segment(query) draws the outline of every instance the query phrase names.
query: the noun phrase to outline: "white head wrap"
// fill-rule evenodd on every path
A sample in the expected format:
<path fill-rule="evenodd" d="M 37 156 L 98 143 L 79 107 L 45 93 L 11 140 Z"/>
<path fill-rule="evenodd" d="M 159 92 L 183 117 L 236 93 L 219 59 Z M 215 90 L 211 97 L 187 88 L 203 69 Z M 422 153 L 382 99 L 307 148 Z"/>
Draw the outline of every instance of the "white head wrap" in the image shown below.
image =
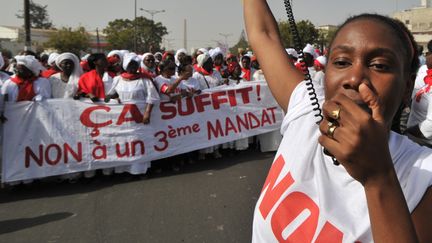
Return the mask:
<path fill-rule="evenodd" d="M 182 49 L 177 50 L 176 54 L 175 55 L 175 62 L 178 67 L 180 64 L 180 62 L 178 58 L 180 54 L 186 54 L 187 56 L 187 50 L 182 48 Z"/>
<path fill-rule="evenodd" d="M 327 62 L 327 58 L 324 56 L 320 56 L 316 58 L 316 62 L 317 60 L 321 65 L 326 66 Z"/>
<path fill-rule="evenodd" d="M 210 58 L 209 54 L 205 53 L 204 54 L 200 54 L 197 58 L 197 64 L 199 67 L 203 67 L 204 63 Z"/>
<path fill-rule="evenodd" d="M 123 59 L 123 55 L 124 55 L 121 51 L 117 50 L 113 50 L 109 52 L 107 56 L 107 58 L 108 58 L 115 55 L 119 56 L 121 63 Z"/>
<path fill-rule="evenodd" d="M 119 53 L 119 55 L 122 61 L 123 61 L 124 56 L 129 53 L 131 52 L 127 50 L 120 50 Z"/>
<path fill-rule="evenodd" d="M 307 53 L 313 56 L 314 58 L 314 59 L 318 57 L 318 55 L 315 51 L 315 49 L 312 45 L 308 43 L 304 49 L 303 50 L 304 53 Z"/>
<path fill-rule="evenodd" d="M 143 68 L 147 70 L 154 71 L 154 67 L 153 70 L 150 70 L 144 63 L 145 58 L 147 58 L 149 56 L 155 56 L 151 53 L 149 52 L 144 54 L 143 54 L 141 63 L 140 67 L 141 65 L 141 68 Z"/>
<path fill-rule="evenodd" d="M 293 48 L 289 48 L 287 50 L 286 48 L 286 52 L 288 53 L 288 55 L 294 56 L 292 57 L 298 58 L 298 54 L 296 50 Z"/>
<path fill-rule="evenodd" d="M 140 64 L 141 60 L 137 55 L 138 54 L 133 53 L 129 53 L 127 54 L 123 57 L 123 64 L 122 66 L 124 70 L 126 70 L 128 66 L 131 61 L 135 61 Z"/>
<path fill-rule="evenodd" d="M 197 50 L 201 52 L 203 53 L 208 54 L 209 54 L 209 51 L 205 48 L 201 48 Z"/>
<path fill-rule="evenodd" d="M 53 66 L 55 64 L 56 60 L 56 59 L 59 55 L 58 53 L 54 52 L 55 53 L 51 53 L 49 56 L 47 63 L 49 66 Z"/>
<path fill-rule="evenodd" d="M 81 61 L 87 61 L 87 60 L 90 55 L 91 54 L 85 54 L 81 59 Z"/>
<path fill-rule="evenodd" d="M 211 49 L 209 52 L 209 54 L 214 61 L 215 57 L 219 55 L 220 54 L 224 55 L 223 54 L 223 53 L 220 47 L 216 47 L 215 49 Z"/>
<path fill-rule="evenodd" d="M 2 55 L 2 52 L 0 52 L 0 71 L 1 69 L 5 63 Z"/>
<path fill-rule="evenodd" d="M 73 61 L 74 65 L 74 70 L 73 70 L 68 82 L 66 86 L 65 94 L 64 98 L 69 98 L 73 97 L 78 89 L 78 83 L 79 79 L 83 73 L 83 71 L 80 65 L 79 59 L 78 58 L 75 54 L 66 52 L 59 55 L 56 60 L 56 65 L 61 69 L 60 63 L 65 60 L 69 60 Z"/>
<path fill-rule="evenodd" d="M 31 70 L 36 77 L 40 75 L 40 73 L 43 69 L 43 67 L 40 63 L 34 56 L 30 55 L 25 55 L 27 56 L 21 55 L 17 56 L 15 56 L 16 62 L 17 60 L 17 65 L 22 65 L 26 66 L 29 70 Z"/>

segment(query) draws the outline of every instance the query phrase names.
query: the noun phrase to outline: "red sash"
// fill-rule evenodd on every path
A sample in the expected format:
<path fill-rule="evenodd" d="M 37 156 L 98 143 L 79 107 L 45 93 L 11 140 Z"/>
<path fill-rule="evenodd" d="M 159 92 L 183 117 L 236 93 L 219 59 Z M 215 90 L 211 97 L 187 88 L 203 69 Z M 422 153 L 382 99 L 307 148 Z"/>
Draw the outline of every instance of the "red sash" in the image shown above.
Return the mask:
<path fill-rule="evenodd" d="M 157 75 L 143 68 L 140 68 L 140 73 L 141 73 L 143 78 L 149 79 L 151 80 L 155 78 L 156 76 Z"/>
<path fill-rule="evenodd" d="M 248 81 L 251 81 L 251 70 L 249 69 L 242 68 L 242 71 L 244 74 L 242 78 Z"/>
<path fill-rule="evenodd" d="M 90 70 L 92 71 L 86 73 L 82 75 L 78 82 L 79 90 L 80 91 L 87 94 L 92 94 L 98 98 L 101 99 L 105 98 L 105 93 L 104 84 L 101 77 L 99 75 L 96 70 Z"/>
<path fill-rule="evenodd" d="M 56 70 L 52 68 L 51 68 L 47 70 L 46 70 L 41 73 L 41 76 L 45 78 L 49 78 L 53 75 L 60 72 L 61 71 Z"/>
<path fill-rule="evenodd" d="M 125 72 L 121 74 L 121 77 L 127 80 L 136 80 L 142 78 L 143 75 L 139 73 L 132 74 Z"/>
<path fill-rule="evenodd" d="M 11 80 L 12 81 L 18 86 L 18 93 L 17 102 L 22 101 L 32 101 L 33 99 L 36 95 L 34 91 L 33 84 L 33 82 L 38 78 L 36 77 L 29 80 L 24 80 L 16 76 L 14 77 L 12 77 Z"/>
<path fill-rule="evenodd" d="M 204 68 L 200 67 L 197 66 L 196 71 L 206 76 L 212 75 L 213 71 L 212 69 L 210 72 L 207 72 Z"/>

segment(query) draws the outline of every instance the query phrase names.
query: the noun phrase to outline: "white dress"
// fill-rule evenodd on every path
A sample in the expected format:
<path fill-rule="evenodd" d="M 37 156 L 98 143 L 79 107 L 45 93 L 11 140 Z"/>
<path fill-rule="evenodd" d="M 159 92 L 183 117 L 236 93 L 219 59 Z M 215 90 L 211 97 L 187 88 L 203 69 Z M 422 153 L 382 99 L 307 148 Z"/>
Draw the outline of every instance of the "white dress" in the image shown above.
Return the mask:
<path fill-rule="evenodd" d="M 218 86 L 221 85 L 222 76 L 221 75 L 218 71 L 214 71 L 211 75 L 204 75 L 198 72 L 195 72 L 192 77 L 200 82 L 200 89 L 203 90 L 210 89 Z"/>
<path fill-rule="evenodd" d="M 193 91 L 201 90 L 201 86 L 198 80 L 192 77 L 187 80 L 182 81 L 182 87 L 186 88 L 188 91 L 195 90 Z"/>
<path fill-rule="evenodd" d="M 40 77 L 34 81 L 33 84 L 33 89 L 36 95 L 33 99 L 35 101 L 40 101 L 44 99 L 48 99 L 51 98 L 51 87 L 50 82 L 49 80 L 45 78 Z M 17 101 L 19 90 L 18 85 L 10 79 L 9 79 L 2 85 L 1 90 L 1 94 L 3 95 L 8 94 L 8 100 L 9 102 L 13 101 Z"/>
<path fill-rule="evenodd" d="M 427 74 L 427 71 L 428 69 L 426 65 L 424 65 L 420 67 L 417 73 L 417 74 L 412 95 L 411 97 L 413 98 L 418 91 L 425 85 L 424 79 Z"/>
<path fill-rule="evenodd" d="M 126 80 L 120 76 L 115 77 L 111 88 L 108 92 L 108 96 L 117 93 L 121 102 L 123 103 L 127 103 L 139 101 L 144 101 L 148 104 L 156 104 L 160 99 L 158 93 L 150 79 L 146 79 Z M 115 173 L 122 173 L 127 172 L 134 175 L 145 174 L 151 166 L 151 161 L 144 161 L 142 162 L 138 162 L 131 165 L 119 166 L 115 167 Z"/>
<path fill-rule="evenodd" d="M 412 101 L 411 106 L 411 110 L 408 121 L 407 126 L 409 128 L 418 125 L 421 132 L 425 137 L 425 139 L 414 137 L 409 134 L 408 136 L 413 140 L 420 144 L 425 145 L 432 146 L 432 88 L 430 91 L 422 95 L 420 100 L 418 103 L 415 98 Z"/>
<path fill-rule="evenodd" d="M 261 152 L 270 152 L 277 151 L 278 148 L 282 139 L 282 136 L 278 130 L 275 130 L 275 131 L 258 135 L 257 138 L 259 145 L 260 143 L 260 148 Z M 265 80 L 265 78 L 264 74 L 262 70 L 257 70 L 254 74 L 253 79 L 254 81 L 258 81 Z"/>
<path fill-rule="evenodd" d="M 204 75 L 198 72 L 195 72 L 192 77 L 197 80 L 200 84 L 200 89 L 203 90 L 207 90 L 221 85 L 222 83 L 222 78 L 221 74 L 217 71 L 212 71 L 214 72 L 210 75 Z M 203 149 L 202 148 L 199 152 L 202 154 L 208 154 L 216 152 L 219 147 L 219 145 L 215 145 L 217 146 L 213 146 Z"/>
<path fill-rule="evenodd" d="M 158 93 L 151 80 L 147 79 L 126 80 L 120 76 L 115 77 L 111 88 L 108 92 L 108 95 L 113 95 L 111 94 L 117 93 L 121 102 L 145 101 L 148 104 L 154 104 L 159 102 L 160 98 Z"/>
<path fill-rule="evenodd" d="M 181 94 L 181 90 L 186 88 L 184 87 L 183 86 L 183 81 L 177 86 L 173 93 L 169 94 L 165 94 L 166 90 L 168 89 L 168 85 L 170 85 L 174 83 L 177 79 L 174 75 L 170 78 L 166 78 L 161 75 L 160 75 L 154 79 L 157 91 L 159 91 L 160 99 L 160 101 L 165 102 L 170 101 L 173 96 Z"/>

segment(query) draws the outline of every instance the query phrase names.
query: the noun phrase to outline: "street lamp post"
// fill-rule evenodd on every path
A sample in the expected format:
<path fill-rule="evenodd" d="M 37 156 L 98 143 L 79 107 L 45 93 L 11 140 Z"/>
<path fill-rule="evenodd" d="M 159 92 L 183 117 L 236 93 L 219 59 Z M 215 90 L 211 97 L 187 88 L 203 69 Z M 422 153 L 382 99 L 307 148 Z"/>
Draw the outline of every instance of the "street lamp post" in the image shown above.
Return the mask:
<path fill-rule="evenodd" d="M 137 52 L 137 32 L 136 17 L 137 4 L 136 3 L 137 0 L 135 0 L 135 7 L 134 11 L 135 9 L 134 24 L 134 51 Z"/>
<path fill-rule="evenodd" d="M 166 11 L 164 10 L 152 10 L 141 8 L 140 9 L 140 10 L 146 12 L 151 15 L 152 24 L 151 33 L 152 39 L 151 43 L 152 43 L 149 47 L 149 51 L 151 51 L 150 48 L 152 46 L 155 33 L 154 32 L 154 15 L 158 14 L 159 13 L 163 13 Z"/>
<path fill-rule="evenodd" d="M 150 14 L 153 22 L 154 20 L 154 15 L 156 15 L 156 14 L 165 12 L 165 10 L 150 10 L 142 8 L 139 9 L 142 11 L 144 11 Z"/>

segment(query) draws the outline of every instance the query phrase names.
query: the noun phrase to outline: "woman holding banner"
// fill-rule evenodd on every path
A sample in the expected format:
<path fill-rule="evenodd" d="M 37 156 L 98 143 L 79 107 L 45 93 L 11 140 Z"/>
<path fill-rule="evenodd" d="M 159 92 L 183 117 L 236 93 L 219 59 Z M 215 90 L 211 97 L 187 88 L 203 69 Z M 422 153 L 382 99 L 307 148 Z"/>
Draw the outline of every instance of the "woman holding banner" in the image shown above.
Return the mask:
<path fill-rule="evenodd" d="M 409 100 L 418 67 L 418 60 L 415 42 L 411 34 L 402 23 L 381 15 L 367 14 L 351 17 L 339 29 L 329 47 L 324 89 L 317 87 L 315 93 L 322 108 L 323 121 L 317 127 L 317 106 L 310 104 L 310 82 L 305 83 L 305 76 L 294 68 L 288 57 L 281 42 L 276 22 L 265 0 L 245 0 L 244 5 L 245 21 L 250 42 L 264 70 L 270 89 L 280 105 L 287 113 L 282 125 L 283 139 L 255 209 L 253 232 L 253 242 L 432 242 L 432 232 L 429 227 L 432 216 L 432 153 L 430 149 L 418 145 L 406 138 L 390 131 L 391 123 L 401 103 Z M 334 154 L 334 160 L 325 154 Z"/>
<path fill-rule="evenodd" d="M 114 78 L 113 85 L 105 99 L 106 103 L 113 96 L 118 97 L 121 102 L 124 103 L 145 102 L 142 120 L 143 124 L 149 124 L 153 107 L 160 99 L 158 94 L 151 80 L 142 77 L 144 75 L 138 72 L 141 60 L 135 53 L 128 53 L 123 58 L 123 62 L 122 64 L 123 68 L 126 72 Z M 115 172 L 120 173 L 127 172 L 134 175 L 145 174 L 147 170 L 151 165 L 151 161 L 144 162 L 138 162 L 131 165 L 115 167 Z M 110 170 L 108 169 L 102 171 L 106 174 L 110 174 Z"/>
<path fill-rule="evenodd" d="M 90 55 L 87 60 L 89 65 L 90 71 L 81 76 L 78 83 L 78 91 L 74 98 L 78 98 L 82 96 L 89 98 L 94 102 L 98 101 L 105 98 L 106 94 L 110 89 L 113 81 L 107 71 L 108 61 L 104 53 L 96 53 Z"/>
<path fill-rule="evenodd" d="M 1 93 L 4 99 L 0 117 L 1 122 L 5 122 L 8 120 L 4 115 L 4 111 L 6 102 L 35 101 L 40 101 L 51 98 L 51 88 L 49 80 L 39 76 L 43 68 L 43 67 L 35 57 L 30 55 L 24 56 L 16 56 L 16 74 L 6 81 L 1 88 Z M 11 185 L 17 185 L 21 183 L 21 181 L 12 182 Z M 23 180 L 25 184 L 32 182 L 34 180 Z"/>
<path fill-rule="evenodd" d="M 72 98 L 78 89 L 78 83 L 79 79 L 84 72 L 79 64 L 79 59 L 75 54 L 66 52 L 59 55 L 55 62 L 61 71 L 60 73 L 55 74 L 50 77 L 50 81 L 52 89 L 52 98 Z"/>

